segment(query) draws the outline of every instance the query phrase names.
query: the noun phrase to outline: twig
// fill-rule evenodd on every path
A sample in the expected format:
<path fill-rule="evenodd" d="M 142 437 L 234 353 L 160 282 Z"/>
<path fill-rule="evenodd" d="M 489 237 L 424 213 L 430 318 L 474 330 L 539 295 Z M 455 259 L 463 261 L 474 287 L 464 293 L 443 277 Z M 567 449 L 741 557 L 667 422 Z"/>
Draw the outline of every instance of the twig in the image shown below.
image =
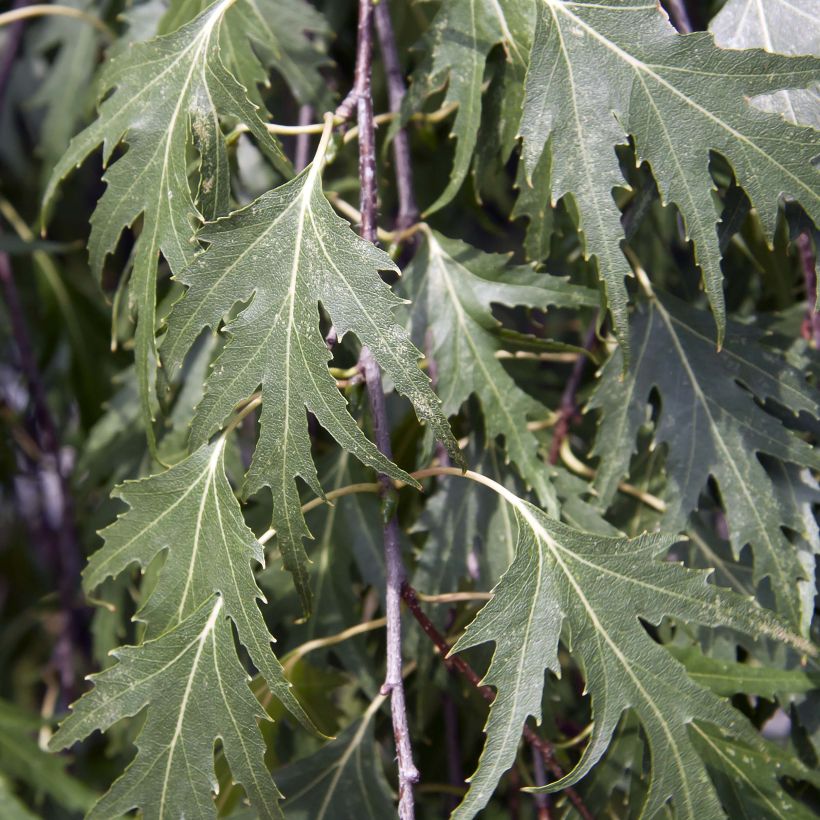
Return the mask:
<path fill-rule="evenodd" d="M 413 761 L 402 674 L 401 619 L 401 586 L 405 577 L 397 520 L 395 514 L 385 524 L 383 533 L 386 572 L 385 613 L 387 623 L 385 680 L 381 688 L 382 695 L 390 695 L 392 721 L 398 764 L 399 798 L 398 812 L 400 820 L 413 820 L 415 816 L 413 785 L 419 781 L 420 775 Z M 353 90 L 359 130 L 359 163 L 361 235 L 365 240 L 377 243 L 377 202 L 375 148 L 375 133 L 371 87 L 372 58 L 373 8 L 371 0 L 359 0 L 359 14 L 357 38 L 357 55 Z M 368 348 L 364 347 L 361 352 L 360 361 L 366 382 L 377 448 L 392 461 L 392 449 L 380 368 Z M 383 498 L 392 493 L 392 484 L 388 476 L 379 474 Z M 340 107 L 343 113 L 351 94 Z"/>
<path fill-rule="evenodd" d="M 44 4 L 29 5 L 21 4 L 21 6 L 10 11 L 0 14 L 0 27 L 16 23 L 29 18 L 41 16 L 63 16 L 81 20 L 95 27 L 109 39 L 114 39 L 115 34 L 101 19 L 81 9 L 68 6 Z"/>
<path fill-rule="evenodd" d="M 813 341 L 815 348 L 820 349 L 820 313 L 815 310 L 817 298 L 817 286 L 816 259 L 812 249 L 812 243 L 808 233 L 804 231 L 797 236 L 796 243 L 804 275 L 807 302 L 806 321 L 807 337 Z"/>
<path fill-rule="evenodd" d="M 549 454 L 549 463 L 555 465 L 558 461 L 561 446 L 577 413 L 577 404 L 576 397 L 587 363 L 587 356 L 579 356 L 575 362 L 562 394 L 558 411 L 559 415 L 555 428 Z M 591 350 L 596 341 L 597 317 L 594 317 L 584 337 L 583 346 L 584 350 Z"/>
<path fill-rule="evenodd" d="M 305 168 L 308 163 L 310 155 L 310 134 L 303 131 L 296 136 L 296 142 L 294 158 L 294 169 L 298 172 Z M 313 107 L 309 105 L 302 105 L 299 110 L 299 126 L 307 125 L 313 118 Z"/>
<path fill-rule="evenodd" d="M 671 21 L 674 26 L 680 33 L 685 34 L 691 33 L 694 29 L 684 0 L 666 0 L 665 5 Z"/>
<path fill-rule="evenodd" d="M 398 56 L 398 52 L 388 4 L 384 0 L 375 7 L 375 20 L 381 53 L 387 77 L 389 105 L 391 113 L 397 114 L 400 110 L 406 89 Z M 396 227 L 400 230 L 408 228 L 419 220 L 419 211 L 413 190 L 413 178 L 408 135 L 404 128 L 400 128 L 393 139 L 393 151 L 399 207 L 396 223 Z"/>
<path fill-rule="evenodd" d="M 463 675 L 478 691 L 485 700 L 492 704 L 495 698 L 495 692 L 491 687 L 481 684 L 480 676 L 473 669 L 460 655 L 450 655 L 451 647 L 445 638 L 422 610 L 416 592 L 410 584 L 405 581 L 402 585 L 401 592 L 403 600 L 424 632 L 438 649 L 445 665 Z M 540 737 L 529 726 L 525 725 L 522 733 L 525 740 L 540 753 L 544 762 L 556 778 L 563 777 L 564 771 L 555 758 L 554 748 L 550 742 Z M 573 789 L 569 787 L 564 790 L 578 812 L 584 820 L 592 820 L 592 816 L 579 794 Z"/>
<path fill-rule="evenodd" d="M 532 747 L 531 751 L 533 763 L 534 782 L 536 786 L 542 786 L 546 784 L 546 776 L 543 758 L 537 748 Z M 538 820 L 551 820 L 552 816 L 550 806 L 549 795 L 542 793 L 535 793 L 534 798 L 536 806 Z"/>

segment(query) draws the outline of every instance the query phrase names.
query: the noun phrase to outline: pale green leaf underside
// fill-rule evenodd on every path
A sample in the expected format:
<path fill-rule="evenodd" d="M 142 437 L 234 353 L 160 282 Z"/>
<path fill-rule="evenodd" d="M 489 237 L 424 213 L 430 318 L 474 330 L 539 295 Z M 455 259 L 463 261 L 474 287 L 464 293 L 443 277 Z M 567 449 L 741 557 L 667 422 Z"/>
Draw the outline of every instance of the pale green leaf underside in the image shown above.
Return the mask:
<path fill-rule="evenodd" d="M 818 61 L 810 57 L 788 57 L 757 51 L 736 52 L 717 49 L 709 34 L 677 35 L 656 4 L 637 0 L 537 0 L 537 19 L 520 130 L 524 140 L 523 158 L 531 174 L 549 138 L 553 157 L 551 184 L 553 201 L 569 192 L 577 202 L 588 253 L 595 255 L 619 337 L 626 342 L 627 326 L 625 278 L 631 271 L 618 246 L 623 237 L 619 213 L 611 194 L 612 188 L 624 184 L 613 146 L 634 137 L 638 158 L 650 162 L 664 200 L 676 203 L 681 210 L 717 323 L 719 342 L 724 336 L 725 314 L 716 221 L 708 169 L 710 148 L 726 156 L 769 231 L 773 228 L 778 200 L 783 193 L 797 198 L 816 221 L 820 216 L 820 197 L 812 161 L 818 145 L 814 131 L 790 125 L 749 105 L 746 98 L 778 89 L 805 87 L 817 78 Z"/>
<path fill-rule="evenodd" d="M 759 48 L 783 54 L 810 54 L 820 57 L 820 16 L 815 0 L 729 0 L 711 21 L 709 28 L 719 46 L 726 48 Z M 771 95 L 762 95 L 752 99 L 753 104 L 762 110 L 780 113 L 790 121 L 820 128 L 820 84 L 816 83 L 810 88 L 779 91 Z"/>
<path fill-rule="evenodd" d="M 690 728 L 695 719 L 716 725 L 754 745 L 757 735 L 729 705 L 689 679 L 681 665 L 648 635 L 638 618 L 657 624 L 665 616 L 710 626 L 727 625 L 752 635 L 787 635 L 768 613 L 747 600 L 707 583 L 707 573 L 692 571 L 656 558 L 675 538 L 656 534 L 631 540 L 584 534 L 552 520 L 535 507 L 507 493 L 516 513 L 519 531 L 515 561 L 495 589 L 494 595 L 454 648 L 461 650 L 490 641 L 495 643 L 494 657 L 483 681 L 498 691 L 485 728 L 487 741 L 467 795 L 455 813 L 455 818 L 471 818 L 486 805 L 501 775 L 513 764 L 523 724 L 529 715 L 540 716 L 545 669 L 559 672 L 557 645 L 561 636 L 585 670 L 586 687 L 592 702 L 594 731 L 581 759 L 572 773 L 548 787 L 550 791 L 576 782 L 601 758 L 624 711 L 632 708 L 641 722 L 651 750 L 651 773 L 644 813 L 651 818 L 671 799 L 678 816 L 699 820 L 722 816 L 719 800 L 691 739 Z"/>
<path fill-rule="evenodd" d="M 295 478 L 300 476 L 317 496 L 322 494 L 311 452 L 306 410 L 344 447 L 366 464 L 395 478 L 413 481 L 380 453 L 358 427 L 326 366 L 330 356 L 320 329 L 319 304 L 327 311 L 340 337 L 351 330 L 371 351 L 398 391 L 410 399 L 418 415 L 458 458 L 458 450 L 439 402 L 418 365 L 419 353 L 391 315 L 401 301 L 380 278 L 379 271 L 396 268 L 387 254 L 355 235 L 347 222 L 336 216 L 322 193 L 319 164 L 312 164 L 294 179 L 259 198 L 249 206 L 205 227 L 198 237 L 210 246 L 178 278 L 189 288 L 172 313 L 162 351 L 163 360 L 175 371 L 203 327 L 215 328 L 238 302 L 252 301 L 227 328 L 230 337 L 208 380 L 204 398 L 196 410 L 191 440 L 198 445 L 222 425 L 239 402 L 262 387 L 261 429 L 245 488 L 248 494 L 268 485 L 273 495 L 273 522 L 286 568 L 292 572 L 306 612 L 310 609 L 307 559 L 301 539 L 308 535 Z"/>
<path fill-rule="evenodd" d="M 129 150 L 109 167 L 105 175 L 106 189 L 93 214 L 89 250 L 92 269 L 100 275 L 106 255 L 114 250 L 122 232 L 142 217 L 142 225 L 135 247 L 130 288 L 132 305 L 138 317 L 135 352 L 143 417 L 153 443 L 154 386 L 156 358 L 155 321 L 157 264 L 161 253 L 176 273 L 191 263 L 197 248 L 193 242 L 194 226 L 202 217 L 189 188 L 187 153 L 193 133 L 205 172 L 215 171 L 217 175 L 202 180 L 200 187 L 212 200 L 221 187 L 221 201 L 226 202 L 227 160 L 219 122 L 221 115 L 245 122 L 260 144 L 285 172 L 289 163 L 266 130 L 244 88 L 233 77 L 220 56 L 220 30 L 225 13 L 237 0 L 219 0 L 188 24 L 172 34 L 134 45 L 108 61 L 101 77 L 100 94 L 112 92 L 99 107 L 98 118 L 75 138 L 53 171 L 44 196 L 44 214 L 47 219 L 60 181 L 102 144 L 104 165 L 122 141 Z"/>
<path fill-rule="evenodd" d="M 139 808 L 145 817 L 173 820 L 183 817 L 216 818 L 212 793 L 215 788 L 214 743 L 219 738 L 234 779 L 242 784 L 258 818 L 281 818 L 280 795 L 264 763 L 265 745 L 257 724 L 268 717 L 248 687 L 249 677 L 237 659 L 222 597 L 213 596 L 171 630 L 139 646 L 118 648 L 115 653 L 119 663 L 92 678 L 96 686 L 76 703 L 50 744 L 54 751 L 71 746 L 96 730 L 104 730 L 122 718 L 131 717 L 148 707 L 145 724 L 137 739 L 138 755 L 91 811 L 88 820 L 116 817 Z"/>
<path fill-rule="evenodd" d="M 683 528 L 710 476 L 715 478 L 723 500 L 735 556 L 749 543 L 753 550 L 755 583 L 768 576 L 780 611 L 796 629 L 804 622 L 798 581 L 806 575 L 797 552 L 781 528 L 805 534 L 807 525 L 798 506 L 778 499 L 771 479 L 755 454 L 764 453 L 784 461 L 820 468 L 820 456 L 755 403 L 754 397 L 774 400 L 793 411 L 820 417 L 817 396 L 800 375 L 760 346 L 760 335 L 752 329 L 733 323 L 727 346 L 719 354 L 713 347 L 708 316 L 666 296 L 635 316 L 632 331 L 635 352 L 626 377 L 622 378 L 622 357 L 618 351 L 607 364 L 589 406 L 603 411 L 593 454 L 602 457 L 595 483 L 602 505 L 612 500 L 617 484 L 627 473 L 638 429 L 644 423 L 650 391 L 657 387 L 661 398 L 661 410 L 656 431 L 657 442 L 667 444 L 666 468 L 669 483 L 667 528 Z"/>
<path fill-rule="evenodd" d="M 524 33 L 529 34 L 531 27 L 532 6 L 530 0 L 452 0 L 442 4 L 427 35 L 426 58 L 415 73 L 408 102 L 408 110 L 419 110 L 426 97 L 446 83 L 447 88 L 442 105 L 456 103 L 458 107 L 450 135 L 457 140 L 453 168 L 444 191 L 427 210 L 429 214 L 443 207 L 453 199 L 467 176 L 475 147 L 481 119 L 482 89 L 486 59 L 494 46 L 501 42 L 509 60 L 524 70 L 528 47 Z"/>
<path fill-rule="evenodd" d="M 120 485 L 114 493 L 131 508 L 101 533 L 106 543 L 92 556 L 84 573 L 84 585 L 90 592 L 107 578 L 119 575 L 135 562 L 145 569 L 161 552 L 165 559 L 149 598 L 143 601 L 136 617 L 146 623 L 146 636 L 152 639 L 176 628 L 216 593 L 220 594 L 224 615 L 233 621 L 239 638 L 274 695 L 307 727 L 313 726 L 294 697 L 282 669 L 271 648 L 272 640 L 256 601 L 264 599 L 254 579 L 252 564 L 264 564 L 264 550 L 246 525 L 224 470 L 224 439 L 202 447 L 170 470 L 149 478 Z"/>
<path fill-rule="evenodd" d="M 555 491 L 549 480 L 549 468 L 538 456 L 539 441 L 527 428 L 527 421 L 544 419 L 547 409 L 517 386 L 494 354 L 504 346 L 498 336 L 499 322 L 492 316 L 492 304 L 519 305 L 542 309 L 550 305 L 568 307 L 597 307 L 598 299 L 595 291 L 568 283 L 566 279 L 536 272 L 525 266 L 509 266 L 507 256 L 483 253 L 462 242 L 429 231 L 405 274 L 404 285 L 413 300 L 411 323 L 414 339 L 422 345 L 428 338 L 429 352 L 439 368 L 437 390 L 442 399 L 444 412 L 449 416 L 456 414 L 472 394 L 481 401 L 488 438 L 504 435 L 506 453 L 524 479 L 537 491 L 540 501 L 557 514 Z"/>

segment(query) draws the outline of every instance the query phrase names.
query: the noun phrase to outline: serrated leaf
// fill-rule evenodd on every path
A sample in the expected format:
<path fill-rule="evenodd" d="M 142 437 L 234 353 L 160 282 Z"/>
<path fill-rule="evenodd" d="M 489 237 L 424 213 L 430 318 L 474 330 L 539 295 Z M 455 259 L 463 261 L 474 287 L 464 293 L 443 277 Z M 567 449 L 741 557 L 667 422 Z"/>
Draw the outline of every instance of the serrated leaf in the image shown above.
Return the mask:
<path fill-rule="evenodd" d="M 361 718 L 346 728 L 340 735 L 317 752 L 291 764 L 276 773 L 277 782 L 286 798 L 283 808 L 287 820 L 346 820 L 353 817 L 369 820 L 382 820 L 395 814 L 393 799 L 376 752 L 373 730 L 373 716 L 384 701 L 383 696 L 379 696 Z"/>
<path fill-rule="evenodd" d="M 778 782 L 779 777 L 792 777 L 799 780 L 807 780 L 819 785 L 820 777 L 791 754 L 770 742 L 760 743 L 756 748 L 728 737 L 713 727 L 695 724 L 693 728 L 693 737 L 697 747 L 715 781 L 727 814 L 733 820 L 757 820 L 762 817 L 771 818 L 811 820 L 817 815 L 810 807 L 792 797 Z"/>
<path fill-rule="evenodd" d="M 215 593 L 220 593 L 225 615 L 233 621 L 240 640 L 273 693 L 307 728 L 313 726 L 292 693 L 282 669 L 271 648 L 272 639 L 257 603 L 263 596 L 254 578 L 250 563 L 264 564 L 264 551 L 245 522 L 224 471 L 225 438 L 201 447 L 170 470 L 143 480 L 123 483 L 113 493 L 131 508 L 101 533 L 105 545 L 92 555 L 83 574 L 84 587 L 91 592 L 107 578 L 117 576 L 136 562 L 144 570 L 160 552 L 165 556 L 159 578 L 147 599 L 143 601 L 136 617 L 145 623 L 147 638 L 159 636 L 176 627 Z"/>
<path fill-rule="evenodd" d="M 191 438 L 197 445 L 219 428 L 238 403 L 262 386 L 261 430 L 243 492 L 250 494 L 267 485 L 273 494 L 273 520 L 285 566 L 292 574 L 307 615 L 310 610 L 310 592 L 303 538 L 310 535 L 303 518 L 295 477 L 300 476 L 317 496 L 323 495 L 312 457 L 305 410 L 309 410 L 332 436 L 365 464 L 396 478 L 414 482 L 380 453 L 358 427 L 326 366 L 330 356 L 320 329 L 319 303 L 328 312 L 340 338 L 351 330 L 369 349 L 399 391 L 411 400 L 419 419 L 430 424 L 438 438 L 446 443 L 457 460 L 460 456 L 439 402 L 418 365 L 418 352 L 391 316 L 400 301 L 382 281 L 378 271 L 396 269 L 386 253 L 355 235 L 346 222 L 335 215 L 321 191 L 321 156 L 293 180 L 264 195 L 249 206 L 205 227 L 198 237 L 210 246 L 179 278 L 190 288 L 172 312 L 162 354 L 172 373 L 204 326 L 215 328 L 237 303 L 253 300 L 226 328 L 231 337 L 215 364 L 193 422 Z"/>
<path fill-rule="evenodd" d="M 156 284 L 159 255 L 164 256 L 172 271 L 180 271 L 192 261 L 196 248 L 193 242 L 194 225 L 203 219 L 189 187 L 187 153 L 193 132 L 206 174 L 199 186 L 211 203 L 226 183 L 227 161 L 219 123 L 221 115 L 241 120 L 284 172 L 289 164 L 260 119 L 244 88 L 232 76 L 220 56 L 220 32 L 225 13 L 237 0 L 218 0 L 189 24 L 169 35 L 133 45 L 107 62 L 100 80 L 100 95 L 111 92 L 100 105 L 98 118 L 74 139 L 54 169 L 44 194 L 43 219 L 48 219 L 60 181 L 102 144 L 104 166 L 108 164 L 118 144 L 125 143 L 129 149 L 103 175 L 107 186 L 94 212 L 89 247 L 91 267 L 100 276 L 106 255 L 113 252 L 124 229 L 133 225 L 142 215 L 142 227 L 135 246 L 130 298 L 138 318 L 135 345 L 136 364 L 143 418 L 153 445 L 154 390 L 156 355 Z"/>
<path fill-rule="evenodd" d="M 739 693 L 754 695 L 771 699 L 780 694 L 791 694 L 808 692 L 819 687 L 820 677 L 816 672 L 800 669 L 778 669 L 722 660 L 704 655 L 697 647 L 691 646 L 684 647 L 668 646 L 670 653 L 685 666 L 689 676 L 695 681 L 718 695 L 729 696 Z"/>
<path fill-rule="evenodd" d="M 657 625 L 666 616 L 710 626 L 728 625 L 753 636 L 772 635 L 808 646 L 779 626 L 772 615 L 746 599 L 707 583 L 708 572 L 694 571 L 657 559 L 676 539 L 669 535 L 646 535 L 631 540 L 586 534 L 549 519 L 543 512 L 506 491 L 501 494 L 514 507 L 519 530 L 515 560 L 494 591 L 494 595 L 453 648 L 456 652 L 491 641 L 496 644 L 492 662 L 483 682 L 497 690 L 485 729 L 487 740 L 467 796 L 454 813 L 454 818 L 471 818 L 486 805 L 502 773 L 513 764 L 523 724 L 529 715 L 540 716 L 545 668 L 560 675 L 557 648 L 563 630 L 569 650 L 583 667 L 593 712 L 594 730 L 581 759 L 570 774 L 544 788 L 550 792 L 578 782 L 601 758 L 625 709 L 633 709 L 648 738 L 652 771 L 643 815 L 653 817 L 671 799 L 678 816 L 690 818 L 721 817 L 720 804 L 689 734 L 694 719 L 713 724 L 754 745 L 757 735 L 738 712 L 687 677 L 683 667 L 647 633 L 639 618 Z"/>
<path fill-rule="evenodd" d="M 820 57 L 820 20 L 815 2 L 807 0 L 729 0 L 710 22 L 709 29 L 719 47 L 740 49 L 756 47 L 783 54 L 810 54 Z M 784 91 L 752 98 L 752 104 L 764 110 L 780 113 L 790 121 L 820 128 L 820 85 L 815 83 L 811 88 Z"/>
<path fill-rule="evenodd" d="M 148 707 L 147 720 L 137 739 L 138 755 L 88 815 L 89 819 L 115 817 L 140 808 L 146 817 L 164 818 L 195 817 L 217 817 L 211 791 L 215 788 L 214 743 L 219 739 L 235 780 L 242 784 L 259 818 L 282 818 L 279 802 L 281 797 L 264 763 L 265 746 L 257 724 L 267 716 L 248 686 L 249 677 L 237 658 L 222 596 L 212 596 L 167 633 L 136 647 L 124 647 L 116 651 L 118 664 L 93 677 L 94 689 L 82 697 L 49 743 L 52 750 L 64 749 L 97 730 L 104 730 L 122 718 L 131 717 Z"/>
<path fill-rule="evenodd" d="M 778 459 L 816 468 L 820 466 L 819 454 L 760 407 L 753 398 L 772 399 L 793 412 L 820 416 L 816 395 L 798 372 L 789 368 L 781 358 L 761 347 L 759 334 L 755 329 L 734 323 L 726 349 L 719 353 L 713 347 L 708 316 L 666 296 L 653 300 L 646 310 L 636 315 L 633 325 L 634 359 L 625 378 L 621 379 L 623 355 L 617 351 L 607 364 L 589 406 L 603 411 L 593 453 L 602 457 L 594 485 L 603 504 L 610 502 L 618 482 L 627 472 L 638 427 L 645 421 L 647 400 L 654 387 L 659 390 L 662 405 L 655 440 L 668 446 L 666 465 L 668 485 L 666 527 L 683 528 L 710 476 L 715 478 L 723 500 L 735 558 L 748 543 L 753 547 L 755 583 L 769 576 L 779 611 L 797 629 L 804 622 L 798 582 L 806 575 L 796 549 L 785 536 L 782 527 L 805 533 L 803 515 L 798 506 L 780 503 L 767 472 L 756 456 L 764 452 Z"/>
<path fill-rule="evenodd" d="M 413 299 L 411 325 L 414 339 L 421 344 L 429 333 L 430 354 L 439 367 L 438 391 L 442 398 L 444 412 L 449 416 L 457 413 L 470 395 L 475 394 L 482 403 L 487 437 L 504 436 L 506 452 L 527 482 L 534 487 L 542 503 L 557 511 L 554 491 L 548 477 L 548 467 L 538 457 L 538 440 L 527 428 L 527 421 L 542 419 L 548 414 L 545 408 L 516 385 L 494 355 L 502 347 L 495 333 L 500 324 L 492 315 L 491 304 L 518 305 L 543 308 L 549 305 L 576 307 L 598 305 L 595 291 L 569 284 L 566 279 L 536 272 L 525 266 L 511 267 L 506 256 L 484 253 L 464 243 L 430 231 L 425 237 L 404 277 L 405 287 Z"/>
<path fill-rule="evenodd" d="M 328 62 L 318 44 L 331 33 L 321 12 L 304 0 L 238 0 L 227 13 L 222 31 L 222 43 L 227 63 L 237 80 L 244 86 L 252 100 L 259 105 L 264 105 L 257 86 L 270 87 L 267 69 L 274 69 L 280 73 L 299 102 L 306 104 L 329 103 L 328 87 L 318 70 Z M 175 0 L 160 24 L 159 34 L 172 32 L 198 15 L 210 4 L 209 0 Z M 249 41 L 255 46 L 249 49 Z"/>
<path fill-rule="evenodd" d="M 595 256 L 621 344 L 627 343 L 627 295 L 623 279 L 631 273 L 619 246 L 623 233 L 611 190 L 624 184 L 614 146 L 633 136 L 638 159 L 650 162 L 663 198 L 678 205 L 694 248 L 718 328 L 718 345 L 724 337 L 725 313 L 715 212 L 708 166 L 710 149 L 724 154 L 770 233 L 774 227 L 778 200 L 783 193 L 796 197 L 816 221 L 820 216 L 820 203 L 811 159 L 817 152 L 816 134 L 807 128 L 798 128 L 750 106 L 746 97 L 783 88 L 803 87 L 817 77 L 818 61 L 810 57 L 788 57 L 757 51 L 734 52 L 719 50 L 706 32 L 679 36 L 657 6 L 638 0 L 537 0 L 537 19 L 520 130 L 524 140 L 523 157 L 530 175 L 550 138 L 553 161 L 551 192 L 553 201 L 571 192 L 580 211 L 587 252 Z"/>
<path fill-rule="evenodd" d="M 408 111 L 420 109 L 423 100 L 446 83 L 447 89 L 442 105 L 456 103 L 458 107 L 451 133 L 457 141 L 453 168 L 446 188 L 425 213 L 430 214 L 449 203 L 457 193 L 468 173 L 481 120 L 481 101 L 485 62 L 494 46 L 501 42 L 510 61 L 518 64 L 523 73 L 529 44 L 525 35 L 531 28 L 532 2 L 527 0 L 451 0 L 441 5 L 426 36 L 427 55 L 415 73 L 407 103 Z"/>

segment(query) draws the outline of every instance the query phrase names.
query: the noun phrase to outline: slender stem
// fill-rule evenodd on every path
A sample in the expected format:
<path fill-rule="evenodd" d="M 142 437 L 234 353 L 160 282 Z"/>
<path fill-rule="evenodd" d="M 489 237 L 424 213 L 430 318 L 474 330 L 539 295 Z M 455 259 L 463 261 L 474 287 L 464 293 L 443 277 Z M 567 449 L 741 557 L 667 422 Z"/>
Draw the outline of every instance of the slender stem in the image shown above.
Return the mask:
<path fill-rule="evenodd" d="M 569 432 L 570 426 L 578 411 L 576 396 L 583 377 L 587 362 L 587 356 L 579 356 L 574 363 L 570 376 L 566 383 L 559 406 L 559 417 L 556 424 L 550 449 L 549 460 L 550 464 L 557 464 L 562 443 Z M 590 351 L 596 341 L 597 317 L 591 321 L 584 338 L 583 349 Z"/>
<path fill-rule="evenodd" d="M 114 32 L 99 18 L 81 9 L 68 6 L 43 4 L 36 4 L 16 9 L 0 14 L 0 27 L 15 23 L 24 19 L 41 16 L 63 16 L 81 20 L 92 25 L 112 40 L 115 36 Z"/>
<path fill-rule="evenodd" d="M 392 722 L 398 762 L 399 797 L 398 813 L 401 820 L 415 820 L 413 785 L 419 781 L 420 775 L 413 761 L 402 674 L 401 619 L 401 586 L 405 577 L 400 545 L 398 524 L 395 514 L 385 524 L 383 533 L 386 574 L 385 604 L 386 628 L 386 674 L 380 693 L 390 696 Z M 371 0 L 359 0 L 359 14 L 357 38 L 357 56 L 352 94 L 357 112 L 359 135 L 359 163 L 361 236 L 374 244 L 377 240 L 377 209 L 375 132 L 371 86 L 372 62 L 372 26 L 373 8 Z M 392 449 L 380 369 L 368 348 L 363 347 L 360 358 L 367 388 L 377 448 L 392 461 Z M 378 477 L 384 497 L 393 492 L 389 476 L 382 474 Z M 347 108 L 351 95 L 340 106 L 342 114 Z"/>
<path fill-rule="evenodd" d="M 387 0 L 382 0 L 375 8 L 375 20 L 381 53 L 387 77 L 389 105 L 391 113 L 399 114 L 406 89 Z M 413 189 L 413 175 L 408 134 L 404 128 L 400 128 L 394 138 L 392 147 L 394 159 L 399 208 L 395 226 L 400 230 L 406 229 L 418 221 L 419 211 Z"/>
<path fill-rule="evenodd" d="M 424 632 L 438 649 L 445 665 L 463 675 L 478 691 L 485 700 L 491 703 L 495 700 L 495 691 L 490 687 L 482 684 L 480 676 L 460 655 L 451 655 L 451 646 L 422 609 L 416 592 L 410 584 L 406 582 L 401 587 L 402 598 L 410 611 Z M 540 752 L 543 760 L 555 777 L 560 778 L 565 772 L 555 758 L 554 748 L 550 742 L 537 735 L 530 727 L 525 725 L 522 733 L 525 740 Z M 592 816 L 578 793 L 573 788 L 566 788 L 565 792 L 584 820 L 591 820 Z M 451 468 L 457 473 L 462 471 Z"/>
<path fill-rule="evenodd" d="M 807 307 L 806 318 L 807 336 L 813 341 L 815 348 L 820 349 L 820 313 L 815 310 L 817 299 L 817 285 L 816 262 L 815 254 L 813 253 L 811 240 L 807 232 L 801 232 L 797 237 L 796 242 L 803 271 L 806 291 Z"/>
<path fill-rule="evenodd" d="M 531 750 L 533 764 L 534 782 L 536 786 L 543 786 L 547 783 L 543 757 L 535 746 Z M 534 798 L 536 806 L 538 820 L 551 820 L 552 816 L 550 805 L 549 795 L 542 793 L 535 793 Z"/>
<path fill-rule="evenodd" d="M 294 169 L 298 172 L 302 170 L 308 163 L 310 155 L 310 133 L 302 132 L 296 136 L 296 142 L 294 158 Z M 299 110 L 299 126 L 307 125 L 313 118 L 313 107 L 309 105 L 302 105 Z"/>
<path fill-rule="evenodd" d="M 680 33 L 685 34 L 691 33 L 694 29 L 684 0 L 666 0 L 665 5 L 671 21 L 674 26 Z"/>

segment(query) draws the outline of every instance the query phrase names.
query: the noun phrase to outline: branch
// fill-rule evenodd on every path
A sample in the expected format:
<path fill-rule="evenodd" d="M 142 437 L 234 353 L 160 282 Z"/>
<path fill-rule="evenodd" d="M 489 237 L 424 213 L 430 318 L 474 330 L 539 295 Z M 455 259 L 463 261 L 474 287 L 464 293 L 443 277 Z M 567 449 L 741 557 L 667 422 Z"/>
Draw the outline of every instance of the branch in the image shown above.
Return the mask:
<path fill-rule="evenodd" d="M 387 635 L 385 679 L 380 691 L 384 695 L 390 695 L 392 720 L 398 763 L 399 797 L 398 813 L 401 820 L 413 820 L 415 816 L 413 786 L 421 778 L 413 762 L 402 675 L 401 618 L 401 585 L 405 577 L 396 517 L 394 513 L 384 527 L 384 546 L 386 573 L 385 608 Z M 361 235 L 365 240 L 375 243 L 377 239 L 377 206 L 375 140 L 371 86 L 372 56 L 372 0 L 359 0 L 359 13 L 357 51 L 354 84 L 351 94 L 355 95 L 359 133 L 359 175 L 360 185 Z M 368 348 L 363 347 L 360 359 L 367 388 L 377 448 L 392 461 L 392 449 L 380 369 Z M 379 481 L 384 499 L 394 491 L 389 476 L 380 474 Z M 349 96 L 339 109 L 344 113 Z"/>
<path fill-rule="evenodd" d="M 808 233 L 804 231 L 799 234 L 796 239 L 796 244 L 803 272 L 806 291 L 807 306 L 805 328 L 806 326 L 806 336 L 813 341 L 815 348 L 820 349 L 820 313 L 816 311 L 817 293 L 817 285 L 816 262 L 815 256 L 812 250 L 812 244 Z"/>
<path fill-rule="evenodd" d="M 481 678 L 469 664 L 459 655 L 450 655 L 451 648 L 448 642 L 422 610 L 415 590 L 409 583 L 403 582 L 401 590 L 402 597 L 410 611 L 425 633 L 438 649 L 445 665 L 461 674 L 472 683 L 482 697 L 491 704 L 495 698 L 495 692 L 491 687 L 481 684 Z M 552 744 L 535 733 L 530 727 L 525 725 L 522 734 L 527 743 L 539 752 L 544 762 L 556 778 L 564 777 L 564 771 L 555 758 L 555 751 Z M 568 787 L 564 790 L 583 820 L 592 820 L 592 815 L 580 796 L 574 789 Z"/>
<path fill-rule="evenodd" d="M 0 27 L 16 23 L 29 18 L 41 16 L 64 16 L 83 21 L 92 25 L 112 41 L 116 35 L 101 19 L 81 9 L 68 6 L 41 4 L 37 5 L 25 6 L 0 14 Z"/>

